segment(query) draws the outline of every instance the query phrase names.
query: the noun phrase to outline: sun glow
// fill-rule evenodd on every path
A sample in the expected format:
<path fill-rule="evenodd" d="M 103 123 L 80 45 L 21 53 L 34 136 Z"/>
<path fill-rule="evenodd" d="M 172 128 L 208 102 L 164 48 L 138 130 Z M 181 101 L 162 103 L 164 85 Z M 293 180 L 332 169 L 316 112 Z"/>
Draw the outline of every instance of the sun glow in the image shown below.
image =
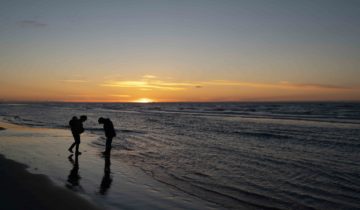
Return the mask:
<path fill-rule="evenodd" d="M 147 98 L 142 98 L 138 99 L 132 102 L 139 103 L 149 103 L 154 102 L 154 100 Z"/>

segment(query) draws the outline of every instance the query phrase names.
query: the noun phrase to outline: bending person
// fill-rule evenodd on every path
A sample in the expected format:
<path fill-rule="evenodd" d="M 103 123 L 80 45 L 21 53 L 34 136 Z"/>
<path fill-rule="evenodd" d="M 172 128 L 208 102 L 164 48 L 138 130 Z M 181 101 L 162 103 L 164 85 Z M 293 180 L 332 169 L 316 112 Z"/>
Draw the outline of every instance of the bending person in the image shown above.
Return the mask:
<path fill-rule="evenodd" d="M 106 138 L 106 147 L 104 152 L 102 153 L 105 155 L 110 155 L 112 140 L 116 135 L 113 124 L 111 120 L 107 118 L 103 118 L 101 116 L 98 120 L 99 124 L 103 124 L 103 126 Z"/>

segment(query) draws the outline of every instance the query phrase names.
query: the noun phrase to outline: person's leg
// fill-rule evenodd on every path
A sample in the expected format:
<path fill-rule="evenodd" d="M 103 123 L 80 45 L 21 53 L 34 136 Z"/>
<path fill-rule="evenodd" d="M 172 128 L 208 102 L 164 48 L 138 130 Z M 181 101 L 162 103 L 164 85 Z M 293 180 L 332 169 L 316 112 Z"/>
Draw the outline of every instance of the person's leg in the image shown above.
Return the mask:
<path fill-rule="evenodd" d="M 79 143 L 76 143 L 76 154 L 79 154 Z"/>
<path fill-rule="evenodd" d="M 72 153 L 74 152 L 72 150 L 73 148 L 76 144 L 75 141 L 70 147 L 68 150 Z"/>
<path fill-rule="evenodd" d="M 79 151 L 80 139 L 80 135 L 78 135 L 75 142 L 76 144 L 76 154 L 81 154 Z"/>
<path fill-rule="evenodd" d="M 73 134 L 74 142 L 69 148 L 68 150 L 72 153 L 74 152 L 72 150 L 76 144 L 77 140 L 79 137 L 79 135 Z"/>
<path fill-rule="evenodd" d="M 108 137 L 106 141 L 106 148 L 105 152 L 108 154 L 110 154 L 111 149 L 112 139 L 111 137 Z"/>

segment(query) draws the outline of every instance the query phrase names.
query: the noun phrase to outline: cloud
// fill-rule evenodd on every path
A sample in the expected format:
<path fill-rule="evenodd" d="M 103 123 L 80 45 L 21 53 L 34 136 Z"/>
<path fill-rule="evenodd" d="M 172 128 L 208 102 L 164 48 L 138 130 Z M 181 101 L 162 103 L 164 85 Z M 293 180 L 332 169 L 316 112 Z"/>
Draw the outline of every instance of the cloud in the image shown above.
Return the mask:
<path fill-rule="evenodd" d="M 285 81 L 284 81 L 277 83 L 266 83 L 246 82 L 231 81 L 225 80 L 216 80 L 212 81 L 207 81 L 202 83 L 207 85 L 224 86 L 241 86 L 245 87 L 266 88 L 294 88 L 315 89 L 335 89 L 340 90 L 351 89 L 351 87 L 334 85 L 326 84 L 303 83 L 292 83 Z"/>
<path fill-rule="evenodd" d="M 194 88 L 199 89 L 204 87 L 219 86 L 242 87 L 265 88 L 291 89 L 306 89 L 329 90 L 342 90 L 353 89 L 350 87 L 342 86 L 327 84 L 299 83 L 293 83 L 285 81 L 274 83 L 245 82 L 229 80 L 215 80 L 205 81 L 183 82 L 177 82 L 158 80 L 156 76 L 150 75 L 145 75 L 139 80 L 108 81 L 100 85 L 103 86 L 112 87 L 133 88 L 137 88 L 140 90 L 144 90 L 148 91 L 153 89 L 171 91 L 178 91 L 185 90 L 190 88 Z"/>
<path fill-rule="evenodd" d="M 45 23 L 34 20 L 20 20 L 22 21 L 18 21 L 17 23 L 20 27 L 29 28 L 40 28 L 45 27 L 48 25 Z"/>
<path fill-rule="evenodd" d="M 60 82 L 69 83 L 84 83 L 89 82 L 87 80 L 75 79 L 68 79 L 64 80 L 60 80 Z"/>
<path fill-rule="evenodd" d="M 124 76 L 121 74 L 113 74 L 109 75 L 104 75 L 103 78 L 105 80 L 120 80 L 124 79 Z"/>
<path fill-rule="evenodd" d="M 283 85 L 291 87 L 309 88 L 324 89 L 351 89 L 351 87 L 343 86 L 333 85 L 327 84 L 323 84 L 305 83 L 292 83 L 285 81 L 281 82 L 280 81 L 280 85 Z"/>
<path fill-rule="evenodd" d="M 151 79 L 158 78 L 156 76 L 152 75 L 144 75 L 143 78 L 147 79 Z"/>
<path fill-rule="evenodd" d="M 210 81 L 204 81 L 200 83 L 205 85 L 212 86 L 239 86 L 256 87 L 271 87 L 275 85 L 273 84 L 260 83 L 244 82 L 237 81 L 221 80 L 214 80 Z"/>
<path fill-rule="evenodd" d="M 162 90 L 175 91 L 184 90 L 188 87 L 195 86 L 197 85 L 193 83 L 177 82 L 168 82 L 160 80 L 156 80 L 142 79 L 144 80 L 132 81 L 110 81 L 106 82 L 101 86 L 113 87 L 134 88 L 139 88 L 142 90 L 147 90 L 158 89 Z"/>
<path fill-rule="evenodd" d="M 108 96 L 123 98 L 127 98 L 132 97 L 130 95 L 118 94 L 113 94 Z"/>

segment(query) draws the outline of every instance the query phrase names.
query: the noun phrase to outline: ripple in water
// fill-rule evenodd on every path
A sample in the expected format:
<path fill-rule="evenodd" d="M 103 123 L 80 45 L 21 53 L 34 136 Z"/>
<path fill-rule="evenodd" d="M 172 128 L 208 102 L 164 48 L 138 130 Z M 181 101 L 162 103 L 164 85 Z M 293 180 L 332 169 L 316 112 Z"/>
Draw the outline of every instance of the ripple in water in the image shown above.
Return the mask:
<path fill-rule="evenodd" d="M 100 136 L 90 145 L 103 149 L 104 145 L 103 133 L 97 122 L 98 116 L 111 117 L 119 135 L 113 140 L 113 156 L 141 168 L 156 179 L 173 187 L 192 195 L 218 204 L 231 209 L 360 209 L 360 183 L 359 143 L 360 129 L 360 104 L 354 103 L 179 103 L 165 104 L 32 104 L 22 106 L 0 105 L 0 114 L 11 121 L 22 124 L 65 128 L 69 119 L 74 115 L 87 114 L 89 119 L 85 125 L 88 131 Z"/>

